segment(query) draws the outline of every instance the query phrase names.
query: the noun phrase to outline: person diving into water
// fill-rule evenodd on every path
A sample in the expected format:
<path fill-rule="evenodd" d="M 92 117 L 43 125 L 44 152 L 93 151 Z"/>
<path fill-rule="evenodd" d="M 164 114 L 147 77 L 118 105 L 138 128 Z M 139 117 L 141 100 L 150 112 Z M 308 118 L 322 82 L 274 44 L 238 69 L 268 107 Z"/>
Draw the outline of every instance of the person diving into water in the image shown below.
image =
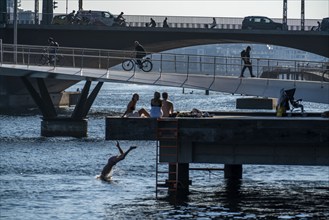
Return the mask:
<path fill-rule="evenodd" d="M 138 147 L 134 146 L 131 146 L 125 153 L 121 148 L 119 143 L 117 140 L 116 146 L 118 149 L 120 153 L 119 155 L 110 157 L 108 160 L 107 164 L 104 167 L 102 171 L 100 176 L 99 177 L 101 180 L 106 181 L 110 180 L 111 177 L 110 174 L 114 165 L 115 165 L 120 161 L 124 159 L 125 159 L 126 155 L 132 150 Z"/>

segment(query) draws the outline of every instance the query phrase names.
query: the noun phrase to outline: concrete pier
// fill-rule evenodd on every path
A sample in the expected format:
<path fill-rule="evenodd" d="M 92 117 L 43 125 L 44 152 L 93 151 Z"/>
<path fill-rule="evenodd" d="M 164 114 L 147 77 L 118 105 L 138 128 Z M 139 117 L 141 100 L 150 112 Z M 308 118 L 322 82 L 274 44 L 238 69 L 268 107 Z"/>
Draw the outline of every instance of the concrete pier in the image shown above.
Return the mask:
<path fill-rule="evenodd" d="M 248 113 L 220 113 L 215 116 L 207 118 L 173 118 L 161 119 L 162 127 L 164 127 L 163 123 L 177 120 L 177 144 L 177 161 L 175 161 L 178 165 L 194 163 L 210 163 L 225 164 L 224 174 L 225 178 L 232 179 L 238 179 L 242 178 L 242 164 L 249 164 L 280 165 L 304 165 L 329 166 L 329 118 L 320 118 L 320 114 L 315 114 L 309 113 L 308 115 L 313 117 L 299 117 L 299 115 L 293 115 L 293 117 L 276 117 L 274 113 Z M 149 118 L 130 118 L 108 117 L 106 120 L 106 140 L 157 140 L 158 119 Z M 171 154 L 167 148 L 161 149 L 161 144 L 165 141 L 160 141 L 160 154 L 161 162 L 173 163 Z M 180 176 L 182 182 L 188 182 L 188 175 L 184 174 Z"/>
<path fill-rule="evenodd" d="M 87 133 L 88 121 L 87 119 L 81 119 L 63 118 L 57 117 L 59 118 L 49 119 L 43 119 L 41 122 L 41 136 L 49 137 L 60 136 L 75 137 L 79 138 L 83 137 L 87 137 Z"/>

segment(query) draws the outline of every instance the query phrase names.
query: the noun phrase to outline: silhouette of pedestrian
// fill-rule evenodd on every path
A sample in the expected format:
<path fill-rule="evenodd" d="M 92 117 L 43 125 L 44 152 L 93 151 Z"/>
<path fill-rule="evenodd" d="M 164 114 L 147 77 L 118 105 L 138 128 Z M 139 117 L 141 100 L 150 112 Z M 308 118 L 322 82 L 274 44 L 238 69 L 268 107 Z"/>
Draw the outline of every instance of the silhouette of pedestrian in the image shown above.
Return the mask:
<path fill-rule="evenodd" d="M 167 22 L 167 17 L 166 17 L 163 22 L 163 27 L 165 28 L 169 28 L 169 26 Z"/>
<path fill-rule="evenodd" d="M 213 22 L 209 25 L 211 25 L 210 28 L 211 29 L 215 28 L 217 24 L 215 18 L 213 18 Z"/>

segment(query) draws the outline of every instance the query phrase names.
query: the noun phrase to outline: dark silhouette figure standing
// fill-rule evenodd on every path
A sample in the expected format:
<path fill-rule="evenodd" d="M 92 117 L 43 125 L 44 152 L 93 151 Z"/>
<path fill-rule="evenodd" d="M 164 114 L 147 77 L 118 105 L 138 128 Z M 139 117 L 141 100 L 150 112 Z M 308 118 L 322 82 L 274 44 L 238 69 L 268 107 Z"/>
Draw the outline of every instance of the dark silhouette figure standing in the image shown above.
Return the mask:
<path fill-rule="evenodd" d="M 318 20 L 317 23 L 318 25 L 317 30 L 317 31 L 321 31 L 321 24 Z"/>
<path fill-rule="evenodd" d="M 166 17 L 163 22 L 163 27 L 165 28 L 169 28 L 169 26 L 167 22 L 167 17 Z"/>
<path fill-rule="evenodd" d="M 253 75 L 252 70 L 252 64 L 250 58 L 250 54 L 251 48 L 249 45 L 246 49 L 241 52 L 241 57 L 244 63 L 244 65 L 241 72 L 240 77 L 244 77 L 244 75 L 243 75 L 246 68 L 248 68 L 250 73 L 251 78 L 252 77 L 255 77 L 255 75 Z"/>
<path fill-rule="evenodd" d="M 67 20 L 69 24 L 73 24 L 74 22 L 75 14 L 75 10 L 72 11 L 72 12 L 67 15 Z"/>
<path fill-rule="evenodd" d="M 146 53 L 144 47 L 137 41 L 134 42 L 135 46 L 136 56 L 136 61 L 140 69 L 141 67 L 142 69 L 142 63 L 141 59 L 145 56 L 146 56 Z"/>
<path fill-rule="evenodd" d="M 210 29 L 212 29 L 216 27 L 217 25 L 216 19 L 214 18 L 213 17 L 213 21 L 210 25 Z"/>
<path fill-rule="evenodd" d="M 120 26 L 124 26 L 125 24 L 125 18 L 123 16 L 124 13 L 122 12 L 115 18 L 115 22 Z"/>
<path fill-rule="evenodd" d="M 101 173 L 100 178 L 102 180 L 107 181 L 111 179 L 111 176 L 110 176 L 113 166 L 117 164 L 120 161 L 124 159 L 125 159 L 126 155 L 132 150 L 136 148 L 136 146 L 132 146 L 125 152 L 122 150 L 120 146 L 118 141 L 117 140 L 116 146 L 118 149 L 120 153 L 119 155 L 110 157 L 108 160 L 107 164 L 104 167 Z"/>

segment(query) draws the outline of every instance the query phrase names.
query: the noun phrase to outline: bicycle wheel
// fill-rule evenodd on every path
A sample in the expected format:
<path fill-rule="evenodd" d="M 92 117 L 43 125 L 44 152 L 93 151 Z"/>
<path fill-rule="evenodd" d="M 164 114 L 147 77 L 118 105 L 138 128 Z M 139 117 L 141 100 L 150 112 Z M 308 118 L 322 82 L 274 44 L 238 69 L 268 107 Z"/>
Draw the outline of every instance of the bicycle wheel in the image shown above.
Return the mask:
<path fill-rule="evenodd" d="M 152 62 L 148 59 L 147 59 L 143 61 L 142 66 L 142 70 L 145 72 L 150 72 L 152 70 L 153 66 Z"/>
<path fill-rule="evenodd" d="M 56 66 L 62 66 L 63 64 L 63 56 L 61 55 L 57 55 L 56 57 Z M 55 66 L 55 63 L 53 63 L 54 64 Z"/>
<path fill-rule="evenodd" d="M 122 67 L 125 71 L 129 71 L 133 69 L 134 65 L 133 61 L 129 59 L 127 59 L 122 62 Z"/>
<path fill-rule="evenodd" d="M 35 56 L 35 62 L 34 60 L 35 65 L 40 65 L 38 66 L 45 65 L 47 62 L 48 64 L 48 58 L 47 56 L 43 54 L 44 55 Z"/>

